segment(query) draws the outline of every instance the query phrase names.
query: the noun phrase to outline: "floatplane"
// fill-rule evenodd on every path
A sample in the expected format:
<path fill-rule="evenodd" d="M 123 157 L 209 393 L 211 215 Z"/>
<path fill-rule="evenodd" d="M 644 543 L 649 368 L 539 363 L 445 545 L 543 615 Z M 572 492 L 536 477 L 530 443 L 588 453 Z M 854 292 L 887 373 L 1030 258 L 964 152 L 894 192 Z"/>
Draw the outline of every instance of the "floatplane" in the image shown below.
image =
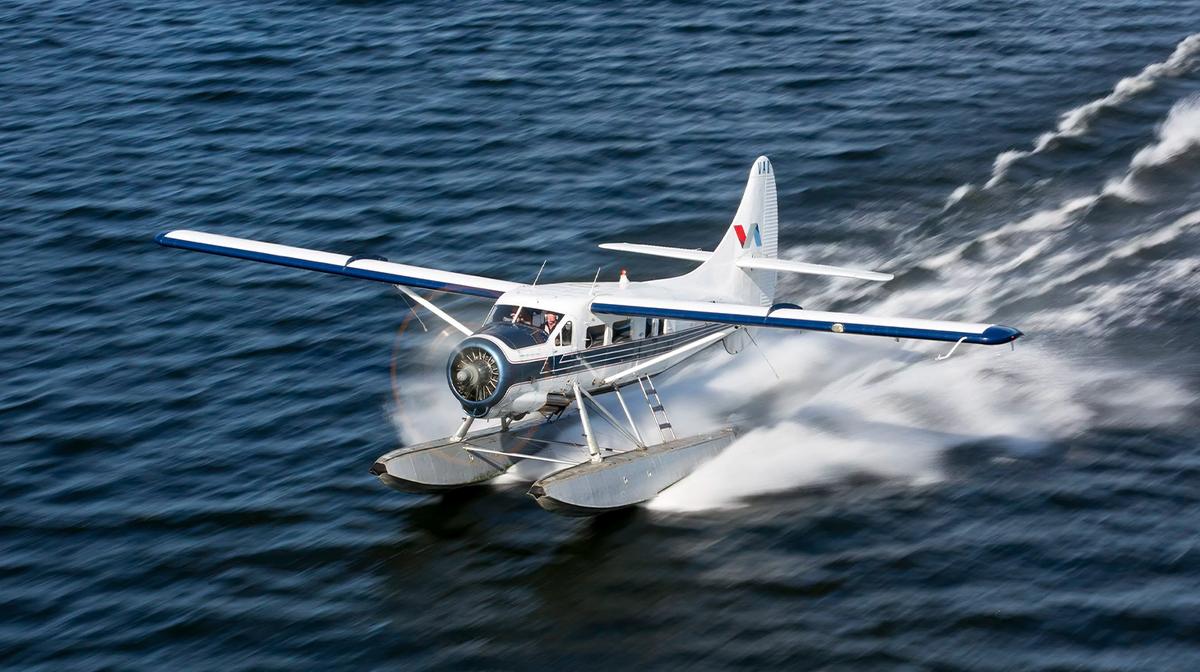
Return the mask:
<path fill-rule="evenodd" d="M 165 231 L 155 238 L 160 245 L 386 283 L 464 335 L 446 364 L 447 384 L 464 413 L 461 424 L 448 438 L 403 447 L 379 457 L 369 471 L 390 487 L 409 492 L 437 492 L 483 483 L 500 475 L 522 459 L 552 463 L 554 471 L 533 483 L 528 493 L 546 510 L 572 515 L 590 515 L 643 503 L 675 484 L 734 441 L 733 427 L 679 438 L 652 378 L 721 342 L 731 355 L 744 350 L 752 328 L 768 328 L 952 342 L 950 354 L 962 344 L 993 345 L 1013 342 L 1023 333 L 1009 326 L 805 310 L 796 304 L 775 301 L 777 274 L 796 273 L 880 281 L 893 279 L 891 274 L 778 259 L 778 216 L 774 169 L 765 156 L 754 162 L 734 219 L 713 251 L 631 243 L 601 244 L 607 250 L 686 260 L 699 265 L 680 277 L 631 282 L 623 270 L 617 281 L 598 281 L 528 284 L 396 263 L 377 256 L 351 256 L 188 230 Z M 569 406 L 581 425 L 583 443 L 577 443 L 578 460 L 536 454 L 550 441 L 534 437 L 539 428 L 562 419 Z M 414 290 L 418 289 L 487 298 L 495 303 L 481 326 L 472 329 Z M 622 391 L 633 391 L 647 406 L 658 436 L 646 437 L 641 430 Z M 629 444 L 627 449 L 601 448 L 592 424 L 602 418 Z M 596 401 L 604 393 L 616 397 L 623 419 Z M 471 431 L 473 421 L 498 420 L 485 429 Z"/>

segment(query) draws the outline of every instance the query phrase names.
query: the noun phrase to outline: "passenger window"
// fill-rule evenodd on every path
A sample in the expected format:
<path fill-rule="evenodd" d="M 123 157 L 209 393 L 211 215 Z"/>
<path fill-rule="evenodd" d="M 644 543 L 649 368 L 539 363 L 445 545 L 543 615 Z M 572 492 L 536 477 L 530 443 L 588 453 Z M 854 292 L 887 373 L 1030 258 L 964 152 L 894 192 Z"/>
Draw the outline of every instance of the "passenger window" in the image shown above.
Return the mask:
<path fill-rule="evenodd" d="M 606 325 L 602 324 L 588 327 L 585 333 L 585 342 L 584 347 L 589 348 L 603 344 Z"/>
<path fill-rule="evenodd" d="M 645 318 L 644 323 L 643 333 L 643 337 L 648 338 L 654 336 L 652 330 L 653 320 L 650 318 Z"/>
<path fill-rule="evenodd" d="M 612 343 L 628 342 L 632 340 L 632 326 L 630 320 L 623 320 L 617 322 L 612 325 Z"/>
<path fill-rule="evenodd" d="M 573 341 L 572 336 L 572 324 L 569 320 L 563 323 L 563 324 L 555 340 L 555 345 L 560 346 L 567 345 L 567 346 L 571 345 Z"/>
<path fill-rule="evenodd" d="M 656 335 L 665 335 L 667 332 L 665 323 L 663 318 L 655 319 L 656 327 L 655 331 Z"/>

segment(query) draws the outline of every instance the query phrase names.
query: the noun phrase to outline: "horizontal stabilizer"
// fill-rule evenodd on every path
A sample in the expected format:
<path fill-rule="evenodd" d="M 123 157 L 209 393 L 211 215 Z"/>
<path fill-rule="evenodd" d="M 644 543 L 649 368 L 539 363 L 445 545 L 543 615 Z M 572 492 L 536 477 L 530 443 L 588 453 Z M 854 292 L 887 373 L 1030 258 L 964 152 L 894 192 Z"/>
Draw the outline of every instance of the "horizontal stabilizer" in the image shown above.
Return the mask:
<path fill-rule="evenodd" d="M 1002 325 L 931 320 L 894 317 L 877 317 L 848 313 L 812 311 L 791 307 L 771 308 L 738 304 L 600 295 L 594 298 L 591 308 L 594 313 L 628 316 L 651 317 L 761 327 L 787 328 L 816 331 L 953 342 L 960 341 L 973 344 L 993 345 L 1011 342 L 1023 335 L 1019 330 Z"/>
<path fill-rule="evenodd" d="M 749 270 L 769 270 L 802 274 L 844 277 L 875 281 L 887 281 L 894 278 L 892 274 L 841 267 L 763 257 L 742 256 L 736 259 L 735 265 Z M 705 250 L 677 248 L 665 246 L 627 243 L 605 243 L 598 246 L 604 249 L 700 262 L 707 261 L 713 253 Z"/>
<path fill-rule="evenodd" d="M 188 230 L 177 230 L 158 234 L 155 239 L 160 245 L 261 262 L 352 277 L 386 283 L 496 299 L 505 292 L 523 286 L 518 283 L 390 262 L 365 256 L 351 256 Z"/>
<path fill-rule="evenodd" d="M 741 257 L 734 263 L 739 267 L 751 269 L 759 269 L 804 274 L 844 277 L 875 281 L 888 281 L 894 279 L 892 274 L 825 265 L 763 257 Z"/>
<path fill-rule="evenodd" d="M 654 245 L 626 243 L 605 243 L 598 246 L 603 249 L 629 252 L 647 255 L 681 259 L 700 262 L 706 261 L 712 256 L 712 252 L 696 249 L 688 249 Z"/>

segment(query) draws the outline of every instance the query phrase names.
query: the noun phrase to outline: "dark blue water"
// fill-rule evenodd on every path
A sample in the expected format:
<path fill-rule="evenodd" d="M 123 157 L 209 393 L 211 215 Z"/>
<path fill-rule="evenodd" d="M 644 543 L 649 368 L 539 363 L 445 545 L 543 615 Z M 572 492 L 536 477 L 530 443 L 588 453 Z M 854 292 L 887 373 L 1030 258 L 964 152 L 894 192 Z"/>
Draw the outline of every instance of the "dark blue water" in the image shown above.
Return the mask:
<path fill-rule="evenodd" d="M 0 361 L 0 665 L 18 669 L 756 669 L 1193 670 L 1200 667 L 1200 340 L 1200 110 L 1196 2 L 1024 2 L 1001 3 L 842 2 L 771 5 L 663 3 L 637 7 L 357 2 L 0 2 Z M 813 308 L 1014 324 L 1029 334 L 1015 348 L 964 348 L 947 362 L 932 361 L 945 347 L 860 338 L 762 334 L 763 356 L 714 354 L 661 386 L 678 425 L 738 424 L 745 438 L 648 508 L 593 521 L 551 517 L 525 496 L 520 473 L 490 489 L 442 499 L 389 492 L 366 473 L 374 458 L 403 442 L 449 434 L 458 419 L 439 372 L 453 338 L 410 322 L 400 297 L 382 286 L 158 248 L 151 239 L 160 229 L 191 228 L 529 281 L 548 258 L 544 280 L 588 279 L 626 267 L 637 280 L 686 270 L 687 264 L 609 254 L 594 245 L 612 240 L 708 248 L 729 222 L 751 163 L 759 153 L 772 157 L 779 178 L 782 250 L 788 258 L 890 270 L 898 279 L 883 285 L 789 277 L 786 298 Z M 479 320 L 487 305 L 456 298 L 444 304 L 464 320 Z"/>

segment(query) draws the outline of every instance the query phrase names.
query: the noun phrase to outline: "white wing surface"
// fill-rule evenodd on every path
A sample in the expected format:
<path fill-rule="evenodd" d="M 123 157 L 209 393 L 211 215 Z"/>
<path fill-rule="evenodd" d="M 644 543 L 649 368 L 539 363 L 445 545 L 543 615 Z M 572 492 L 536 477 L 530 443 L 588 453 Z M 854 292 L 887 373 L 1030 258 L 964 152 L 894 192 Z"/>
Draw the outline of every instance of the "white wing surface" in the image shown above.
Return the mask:
<path fill-rule="evenodd" d="M 755 327 L 768 327 L 939 341 L 958 342 L 985 345 L 996 345 L 1010 342 L 1023 335 L 1018 329 L 1001 325 L 889 317 L 874 317 L 860 314 L 803 310 L 791 304 L 780 304 L 770 307 L 737 304 L 627 297 L 616 295 L 599 295 L 592 301 L 591 310 L 596 313 L 629 316 L 638 316 L 708 322 Z"/>
<path fill-rule="evenodd" d="M 518 283 L 391 262 L 376 258 L 363 258 L 201 232 L 185 230 L 177 230 L 158 234 L 155 239 L 160 245 L 266 263 L 334 274 L 392 284 L 496 299 L 503 293 L 523 286 Z"/>

